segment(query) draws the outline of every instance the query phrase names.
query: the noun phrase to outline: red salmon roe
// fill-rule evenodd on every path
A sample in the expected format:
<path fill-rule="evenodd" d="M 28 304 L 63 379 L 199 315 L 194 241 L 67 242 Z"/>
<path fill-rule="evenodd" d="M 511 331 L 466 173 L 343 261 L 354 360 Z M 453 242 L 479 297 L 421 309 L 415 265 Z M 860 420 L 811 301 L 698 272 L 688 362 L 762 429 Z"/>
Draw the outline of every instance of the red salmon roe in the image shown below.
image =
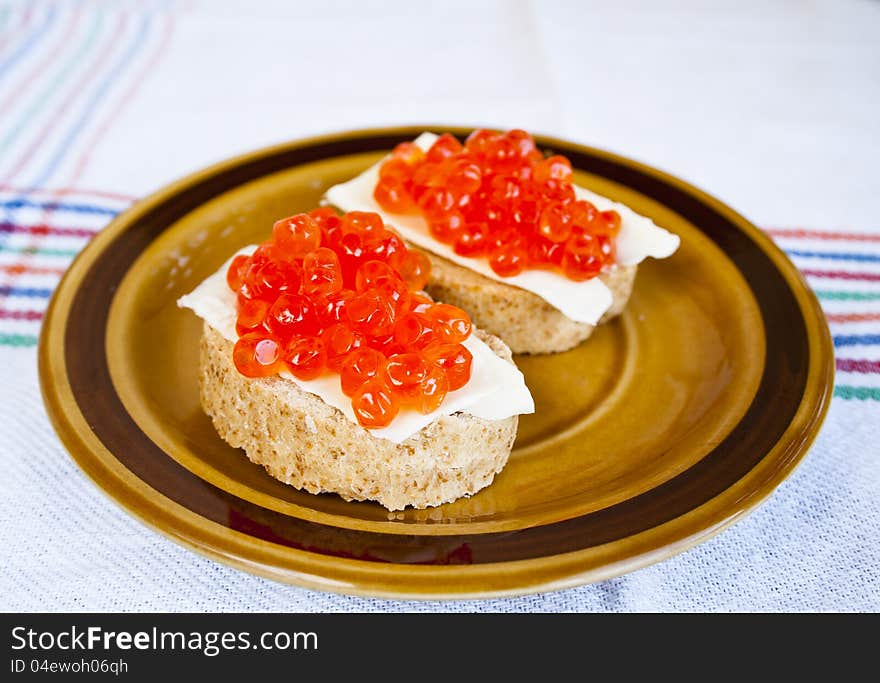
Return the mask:
<path fill-rule="evenodd" d="M 388 426 L 403 407 L 427 414 L 439 408 L 448 392 L 461 388 L 470 379 L 471 355 L 462 344 L 470 335 L 472 327 L 468 314 L 455 306 L 435 303 L 421 291 L 427 281 L 431 264 L 423 253 L 409 250 L 401 238 L 385 226 L 378 213 L 352 212 L 341 217 L 328 207 L 276 221 L 271 238 L 259 246 L 251 256 L 234 256 L 226 272 L 228 286 L 237 296 L 236 332 L 240 335 L 233 349 L 233 362 L 240 373 L 248 377 L 268 377 L 285 370 L 301 380 L 311 380 L 326 372 L 338 373 L 343 393 L 351 398 L 353 411 L 360 424 L 369 429 Z M 423 162 L 427 156 L 415 145 L 400 147 L 385 174 L 390 178 L 409 177 L 410 164 Z M 449 135 L 430 158 L 444 160 L 460 153 L 461 145 Z M 465 169 L 465 183 L 480 169 Z"/>
<path fill-rule="evenodd" d="M 451 246 L 458 255 L 475 258 L 486 258 L 493 271 L 501 277 L 511 277 L 529 269 L 551 269 L 577 281 L 590 279 L 615 262 L 614 240 L 619 232 L 621 220 L 616 211 L 599 212 L 589 201 L 575 199 L 572 168 L 568 159 L 559 155 L 543 157 L 529 134 L 521 130 L 499 133 L 476 129 L 463 144 L 449 134 L 442 134 L 425 153 L 412 142 L 401 143 L 381 166 L 374 197 L 382 208 L 392 213 L 421 213 L 436 239 Z M 404 277 L 417 287 L 422 280 L 417 274 Z M 597 247 L 584 248 L 584 241 L 596 241 Z"/>
<path fill-rule="evenodd" d="M 396 393 L 383 381 L 379 378 L 373 378 L 362 384 L 352 397 L 352 407 L 360 424 L 368 428 L 377 428 L 387 426 L 399 412 L 400 402 Z"/>
<path fill-rule="evenodd" d="M 426 358 L 446 371 L 450 391 L 456 390 L 464 386 L 470 378 L 472 355 L 468 349 L 461 344 L 449 344 L 440 342 L 429 346 L 424 349 L 423 353 Z"/>
<path fill-rule="evenodd" d="M 400 390 L 404 404 L 410 406 L 424 414 L 432 412 L 439 407 L 449 390 L 449 383 L 446 372 L 439 366 L 435 364 L 429 366 L 426 376 L 421 382 L 404 387 Z"/>
<path fill-rule="evenodd" d="M 240 337 L 235 344 L 233 351 L 233 361 L 236 367 L 241 374 L 248 377 L 263 377 L 275 374 L 282 369 L 281 362 L 281 346 L 265 332 L 251 332 Z"/>

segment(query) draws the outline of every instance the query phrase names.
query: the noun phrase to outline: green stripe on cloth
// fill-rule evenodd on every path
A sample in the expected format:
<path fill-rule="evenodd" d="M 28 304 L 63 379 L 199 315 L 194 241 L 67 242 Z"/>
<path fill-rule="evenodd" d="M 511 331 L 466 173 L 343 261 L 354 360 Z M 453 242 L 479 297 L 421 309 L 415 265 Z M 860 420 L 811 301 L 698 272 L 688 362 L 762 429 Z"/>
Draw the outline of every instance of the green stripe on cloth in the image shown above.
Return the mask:
<path fill-rule="evenodd" d="M 834 396 L 845 399 L 870 400 L 880 401 L 880 388 L 876 387 L 852 386 L 845 386 L 836 386 L 834 390 Z"/>
<path fill-rule="evenodd" d="M 9 334 L 0 334 L 0 346 L 23 347 L 32 347 L 37 345 L 38 339 L 35 335 Z"/>
<path fill-rule="evenodd" d="M 880 292 L 837 291 L 835 290 L 817 290 L 815 293 L 819 299 L 832 300 L 856 300 L 860 301 L 867 300 L 880 300 Z"/>
<path fill-rule="evenodd" d="M 30 246 L 26 247 L 11 247 L 4 245 L 0 245 L 0 252 L 45 256 L 72 257 L 76 256 L 80 250 L 51 249 L 34 247 Z"/>

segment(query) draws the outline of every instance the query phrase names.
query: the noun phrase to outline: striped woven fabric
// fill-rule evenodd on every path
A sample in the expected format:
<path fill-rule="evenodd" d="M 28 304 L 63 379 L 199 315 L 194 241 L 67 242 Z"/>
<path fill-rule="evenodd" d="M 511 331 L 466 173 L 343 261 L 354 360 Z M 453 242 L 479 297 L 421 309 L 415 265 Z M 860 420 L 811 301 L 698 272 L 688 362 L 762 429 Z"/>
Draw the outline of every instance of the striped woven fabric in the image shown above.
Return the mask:
<path fill-rule="evenodd" d="M 133 201 L 131 197 L 77 187 L 103 134 L 128 103 L 163 52 L 173 29 L 168 1 L 132 3 L 81 3 L 37 2 L 0 6 L 0 221 L 0 348 L 34 348 L 48 298 L 71 260 L 96 232 Z"/>
<path fill-rule="evenodd" d="M 842 231 L 800 229 L 769 229 L 768 232 L 787 253 L 802 272 L 820 300 L 832 333 L 835 349 L 837 374 L 834 394 L 837 398 L 880 401 L 880 234 Z"/>

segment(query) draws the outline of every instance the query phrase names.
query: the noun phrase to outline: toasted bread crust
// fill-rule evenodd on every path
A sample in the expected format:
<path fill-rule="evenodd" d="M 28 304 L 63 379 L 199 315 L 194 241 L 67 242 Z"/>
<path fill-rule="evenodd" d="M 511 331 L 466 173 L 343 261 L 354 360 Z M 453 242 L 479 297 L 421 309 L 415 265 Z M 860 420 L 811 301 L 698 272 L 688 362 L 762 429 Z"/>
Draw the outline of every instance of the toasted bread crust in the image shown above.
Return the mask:
<path fill-rule="evenodd" d="M 340 411 L 281 377 L 249 379 L 238 373 L 232 362 L 232 343 L 206 324 L 203 330 L 200 348 L 200 401 L 221 437 L 234 447 L 243 449 L 249 460 L 264 467 L 270 475 L 283 482 L 312 493 L 333 492 L 348 500 L 374 500 L 392 511 L 407 507 L 424 508 L 439 505 L 474 493 L 488 485 L 507 462 L 516 435 L 518 416 L 492 422 L 462 413 L 441 417 L 399 445 L 374 436 L 345 417 Z M 512 362 L 509 350 L 497 338 L 477 332 L 498 355 Z"/>
<path fill-rule="evenodd" d="M 589 337 L 594 329 L 593 325 L 573 321 L 534 293 L 491 279 L 430 252 L 422 250 L 431 261 L 431 275 L 426 289 L 435 299 L 458 306 L 469 313 L 473 322 L 482 329 L 501 338 L 514 353 L 539 354 L 561 352 L 572 348 Z M 637 266 L 618 266 L 599 276 L 612 292 L 613 304 L 600 320 L 600 324 L 620 314 L 624 309 L 632 292 Z"/>

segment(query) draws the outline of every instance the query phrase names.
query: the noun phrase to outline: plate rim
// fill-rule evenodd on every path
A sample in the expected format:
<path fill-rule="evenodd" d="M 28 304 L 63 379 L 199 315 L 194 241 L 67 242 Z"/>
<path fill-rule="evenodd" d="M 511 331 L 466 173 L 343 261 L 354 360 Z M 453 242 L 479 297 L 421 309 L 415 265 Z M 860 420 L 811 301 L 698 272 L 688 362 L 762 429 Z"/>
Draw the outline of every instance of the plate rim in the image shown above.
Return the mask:
<path fill-rule="evenodd" d="M 796 412 L 780 438 L 751 470 L 721 493 L 677 517 L 636 534 L 577 551 L 522 560 L 473 565 L 429 566 L 375 562 L 330 556 L 279 545 L 218 525 L 166 497 L 124 467 L 90 430 L 78 408 L 66 375 L 65 343 L 66 311 L 77 289 L 78 279 L 102 250 L 140 216 L 195 184 L 247 163 L 283 151 L 359 138 L 412 135 L 424 130 L 447 130 L 460 135 L 474 128 L 443 125 L 412 125 L 358 129 L 292 140 L 231 157 L 179 178 L 132 205 L 107 225 L 76 258 L 59 283 L 49 304 L 39 338 L 38 357 L 40 389 L 53 427 L 75 462 L 109 498 L 149 527 L 207 557 L 268 578 L 315 589 L 348 594 L 406 599 L 487 598 L 557 590 L 617 576 L 675 555 L 717 534 L 760 505 L 801 462 L 819 431 L 830 404 L 834 372 L 832 339 L 819 302 L 793 264 L 766 234 L 721 201 L 678 177 L 618 154 L 548 136 L 540 136 L 545 146 L 558 145 L 627 166 L 674 186 L 714 209 L 742 230 L 771 261 L 787 282 L 805 323 L 809 353 L 809 374 Z"/>

